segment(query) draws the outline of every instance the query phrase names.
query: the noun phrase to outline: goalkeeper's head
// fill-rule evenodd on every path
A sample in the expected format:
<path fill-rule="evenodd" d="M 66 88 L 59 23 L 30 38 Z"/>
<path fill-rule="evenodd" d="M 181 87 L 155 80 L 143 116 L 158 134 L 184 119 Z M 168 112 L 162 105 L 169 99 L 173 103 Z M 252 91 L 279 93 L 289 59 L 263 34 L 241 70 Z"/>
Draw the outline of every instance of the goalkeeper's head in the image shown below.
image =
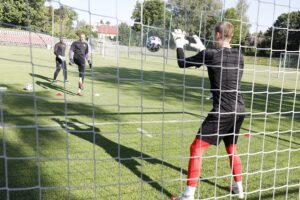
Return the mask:
<path fill-rule="evenodd" d="M 60 36 L 60 42 L 63 43 L 64 43 L 65 37 L 64 36 Z"/>
<path fill-rule="evenodd" d="M 224 44 L 227 43 L 229 44 L 233 36 L 234 32 L 234 25 L 233 27 L 232 23 L 224 21 L 225 22 L 220 22 L 220 23 L 216 25 L 215 30 L 215 34 L 214 34 L 216 45 L 219 47 L 223 47 Z"/>
<path fill-rule="evenodd" d="M 81 32 L 77 35 L 79 35 L 79 40 L 82 42 L 86 41 L 85 40 L 85 33 L 83 32 Z"/>

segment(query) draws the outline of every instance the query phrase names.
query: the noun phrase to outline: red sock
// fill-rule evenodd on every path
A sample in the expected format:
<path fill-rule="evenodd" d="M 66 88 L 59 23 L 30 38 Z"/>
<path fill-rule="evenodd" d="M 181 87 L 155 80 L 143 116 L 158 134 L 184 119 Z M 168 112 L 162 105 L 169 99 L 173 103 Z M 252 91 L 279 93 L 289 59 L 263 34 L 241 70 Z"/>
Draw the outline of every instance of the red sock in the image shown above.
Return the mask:
<path fill-rule="evenodd" d="M 190 186 L 195 187 L 197 186 L 198 178 L 200 177 L 201 173 L 202 160 L 202 156 L 206 149 L 208 149 L 211 145 L 203 140 L 196 138 L 195 138 L 194 142 L 191 144 L 190 149 L 190 157 L 188 169 L 188 178 L 187 185 Z"/>
<path fill-rule="evenodd" d="M 227 153 L 230 154 L 229 157 L 230 162 L 230 166 L 232 169 L 232 173 L 234 177 L 235 182 L 241 181 L 242 179 L 242 165 L 240 157 L 239 157 L 236 149 L 236 145 L 234 144 L 232 144 L 227 147 L 226 148 Z"/>

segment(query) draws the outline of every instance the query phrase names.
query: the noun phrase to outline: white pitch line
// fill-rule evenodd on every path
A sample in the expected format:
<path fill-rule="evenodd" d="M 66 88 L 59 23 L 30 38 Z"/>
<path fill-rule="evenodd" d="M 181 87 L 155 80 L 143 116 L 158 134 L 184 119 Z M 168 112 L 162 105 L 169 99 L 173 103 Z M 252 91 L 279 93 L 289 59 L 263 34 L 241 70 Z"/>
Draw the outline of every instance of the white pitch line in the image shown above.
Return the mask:
<path fill-rule="evenodd" d="M 137 128 L 137 131 L 146 136 L 147 137 L 153 138 L 151 137 L 153 137 L 152 134 L 150 134 L 145 130 L 141 128 Z"/>
<path fill-rule="evenodd" d="M 160 121 L 141 121 L 121 122 L 111 122 L 87 123 L 85 124 L 91 126 L 96 125 L 115 125 L 138 124 L 151 124 L 170 123 L 184 123 L 199 122 L 199 124 L 202 120 L 200 119 L 198 120 L 183 120 L 185 121 L 180 120 L 176 120 Z M 53 124 L 51 125 L 42 125 L 38 126 L 34 125 L 14 126 L 4 126 L 4 127 L 9 128 L 34 128 L 38 127 L 41 128 L 54 127 L 58 127 L 62 126 L 58 124 Z M 265 117 L 252 117 L 252 119 L 265 119 Z M 75 123 L 71 122 L 77 126 L 85 126 L 81 123 Z M 268 117 L 274 119 L 280 119 L 277 117 Z M 3 128 L 3 126 L 0 123 L 0 128 Z M 289 117 L 279 117 L 282 118 L 291 118 Z M 294 117 L 294 119 L 300 118 L 298 117 Z M 65 125 L 67 124 L 63 124 L 63 127 L 67 126 Z"/>
<path fill-rule="evenodd" d="M 184 120 L 186 121 L 178 120 L 171 120 L 167 121 L 146 121 L 140 122 L 142 121 L 123 122 L 110 122 L 92 123 L 85 123 L 85 124 L 90 126 L 97 125 L 116 125 L 137 124 L 152 124 L 169 123 L 181 123 L 194 122 L 198 122 L 201 120 Z M 55 127 L 59 127 L 62 125 L 57 124 L 54 124 L 50 125 L 42 125 L 38 126 L 34 125 L 14 126 L 4 126 L 6 128 L 34 128 L 38 127 L 40 128 Z M 73 122 L 71 123 L 77 126 L 84 126 L 84 124 L 80 123 L 73 123 Z M 63 127 L 65 127 L 67 123 L 65 123 L 64 122 Z M 0 128 L 4 127 L 1 125 L 0 124 Z"/>

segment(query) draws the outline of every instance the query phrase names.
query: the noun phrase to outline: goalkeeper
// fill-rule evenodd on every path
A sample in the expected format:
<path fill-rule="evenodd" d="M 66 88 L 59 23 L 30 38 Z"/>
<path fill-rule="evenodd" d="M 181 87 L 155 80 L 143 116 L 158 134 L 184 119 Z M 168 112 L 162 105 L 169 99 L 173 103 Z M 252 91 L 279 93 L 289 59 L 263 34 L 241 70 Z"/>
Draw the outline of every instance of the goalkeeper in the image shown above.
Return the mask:
<path fill-rule="evenodd" d="M 57 77 L 61 69 L 63 69 L 63 74 L 65 83 L 66 82 L 68 82 L 67 77 L 67 67 L 66 63 L 65 58 L 66 45 L 64 41 L 64 37 L 62 35 L 60 38 L 60 42 L 56 43 L 54 47 L 54 53 L 56 57 L 55 62 L 56 60 L 56 69 L 54 73 L 53 81 L 52 82 L 53 84 L 57 82 Z"/>
<path fill-rule="evenodd" d="M 79 36 L 79 40 L 72 43 L 69 53 L 69 57 L 70 61 L 69 64 L 72 65 L 73 65 L 74 62 L 78 67 L 79 74 L 78 91 L 77 95 L 82 96 L 83 85 L 85 72 L 85 66 L 86 68 L 85 60 L 87 60 L 89 64 L 89 67 L 92 68 L 92 63 L 89 56 L 89 47 L 88 45 L 85 41 L 85 35 L 84 33 L 80 33 Z"/>
<path fill-rule="evenodd" d="M 230 42 L 234 32 L 234 28 L 232 24 L 228 22 L 220 22 L 215 28 L 215 44 L 216 48 L 212 49 L 206 49 L 198 36 L 193 36 L 196 42 L 189 45 L 199 51 L 196 55 L 185 59 L 183 47 L 189 43 L 185 38 L 185 33 L 180 30 L 175 30 L 172 34 L 176 44 L 177 50 L 177 60 L 180 68 L 185 68 L 193 66 L 200 67 L 206 65 L 211 86 L 211 90 L 213 97 L 213 107 L 199 129 L 197 134 L 193 142 L 190 147 L 190 158 L 188 168 L 188 173 L 186 189 L 184 193 L 177 197 L 172 197 L 173 200 L 194 200 L 194 196 L 198 180 L 201 174 L 202 157 L 205 151 L 212 145 L 219 145 L 222 140 L 229 156 L 230 163 L 234 180 L 233 184 L 230 188 L 232 193 L 237 194 L 240 199 L 244 198 L 242 183 L 242 164 L 237 152 L 236 146 L 240 129 L 244 119 L 244 103 L 243 98 L 240 92 L 244 64 L 243 57 L 240 50 L 231 48 Z"/>

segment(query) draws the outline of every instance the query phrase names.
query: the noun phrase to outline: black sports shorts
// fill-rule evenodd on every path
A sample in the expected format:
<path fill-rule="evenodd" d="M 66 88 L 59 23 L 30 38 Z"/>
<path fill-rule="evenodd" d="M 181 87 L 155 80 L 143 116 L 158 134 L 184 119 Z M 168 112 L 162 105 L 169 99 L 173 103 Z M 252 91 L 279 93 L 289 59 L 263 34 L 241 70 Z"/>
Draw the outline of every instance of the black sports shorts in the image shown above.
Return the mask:
<path fill-rule="evenodd" d="M 78 66 L 79 76 L 80 77 L 84 78 L 85 68 L 85 60 L 83 59 L 74 59 L 74 63 Z"/>
<path fill-rule="evenodd" d="M 221 113 L 209 113 L 208 115 L 202 124 L 202 126 L 200 127 L 196 137 L 209 143 L 210 144 L 214 145 L 218 145 L 223 140 L 225 144 L 225 146 L 229 146 L 231 144 L 236 144 L 238 139 L 238 135 L 240 131 L 241 126 L 244 120 L 245 116 L 244 114 L 235 114 L 229 113 L 231 114 Z"/>

